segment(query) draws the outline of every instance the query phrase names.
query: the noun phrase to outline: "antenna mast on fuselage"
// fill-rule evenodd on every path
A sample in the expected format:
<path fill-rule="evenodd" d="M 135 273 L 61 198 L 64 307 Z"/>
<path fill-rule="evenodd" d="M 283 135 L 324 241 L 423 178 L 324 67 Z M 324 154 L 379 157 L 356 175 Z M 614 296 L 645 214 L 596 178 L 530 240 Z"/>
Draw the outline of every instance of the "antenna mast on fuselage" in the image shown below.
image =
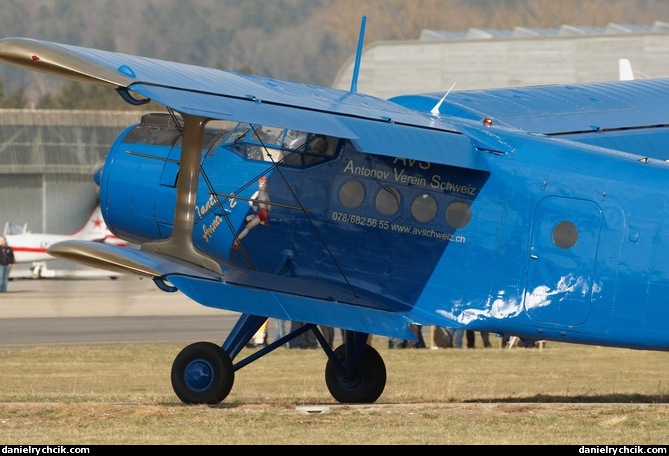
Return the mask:
<path fill-rule="evenodd" d="M 366 16 L 362 16 L 361 24 L 358 42 L 355 61 L 354 69 L 352 77 L 351 92 L 357 92 L 357 82 L 363 46 L 365 29 L 366 25 Z"/>

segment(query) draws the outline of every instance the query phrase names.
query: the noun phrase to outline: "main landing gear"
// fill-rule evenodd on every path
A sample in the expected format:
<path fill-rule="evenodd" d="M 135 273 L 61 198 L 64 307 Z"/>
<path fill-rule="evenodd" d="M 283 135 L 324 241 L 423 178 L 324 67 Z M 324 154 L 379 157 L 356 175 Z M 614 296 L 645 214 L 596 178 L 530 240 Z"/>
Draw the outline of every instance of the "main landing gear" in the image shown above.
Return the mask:
<path fill-rule="evenodd" d="M 181 401 L 187 404 L 217 404 L 224 400 L 230 392 L 234 383 L 235 372 L 279 347 L 308 330 L 313 331 L 328 358 L 325 370 L 325 379 L 328 389 L 335 400 L 341 403 L 374 403 L 381 395 L 386 385 L 386 369 L 382 357 L 373 347 L 367 344 L 367 334 L 345 331 L 345 343 L 333 351 L 316 325 L 306 324 L 284 337 L 257 351 L 235 364 L 233 360 L 241 351 L 267 318 L 244 314 L 221 347 L 209 342 L 198 342 L 185 347 L 176 357 L 172 367 L 171 380 L 174 391 Z"/>
<path fill-rule="evenodd" d="M 215 344 L 208 342 L 197 342 L 186 347 L 181 351 L 174 361 L 171 374 L 173 389 L 181 401 L 187 404 L 217 404 L 227 397 L 233 385 L 235 372 L 232 360 L 222 348 Z"/>
<path fill-rule="evenodd" d="M 326 365 L 325 376 L 326 384 L 333 398 L 341 403 L 373 403 L 379 398 L 384 389 L 386 381 L 386 370 L 383 360 L 377 351 L 365 342 L 361 349 L 357 347 L 352 347 L 352 353 L 348 353 L 347 343 L 339 347 L 333 352 L 338 359 L 334 361 L 330 359 Z M 364 334 L 366 340 L 367 334 Z M 355 353 L 361 351 L 362 353 Z"/>

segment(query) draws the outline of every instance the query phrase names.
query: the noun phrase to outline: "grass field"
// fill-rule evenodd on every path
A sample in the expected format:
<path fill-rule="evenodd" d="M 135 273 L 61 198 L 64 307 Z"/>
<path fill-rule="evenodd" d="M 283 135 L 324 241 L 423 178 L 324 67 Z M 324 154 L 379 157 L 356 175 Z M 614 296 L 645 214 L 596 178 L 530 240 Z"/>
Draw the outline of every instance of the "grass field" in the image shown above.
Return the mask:
<path fill-rule="evenodd" d="M 389 380 L 377 404 L 352 406 L 335 403 L 324 384 L 325 355 L 319 350 L 290 350 L 282 348 L 238 371 L 231 394 L 218 406 L 186 406 L 177 400 L 170 383 L 170 368 L 182 345 L 152 345 L 0 348 L 0 444 L 459 444 L 566 444 L 669 445 L 669 353 L 638 351 L 548 343 L 545 349 L 388 350 L 382 337 L 374 341 L 385 362 Z"/>

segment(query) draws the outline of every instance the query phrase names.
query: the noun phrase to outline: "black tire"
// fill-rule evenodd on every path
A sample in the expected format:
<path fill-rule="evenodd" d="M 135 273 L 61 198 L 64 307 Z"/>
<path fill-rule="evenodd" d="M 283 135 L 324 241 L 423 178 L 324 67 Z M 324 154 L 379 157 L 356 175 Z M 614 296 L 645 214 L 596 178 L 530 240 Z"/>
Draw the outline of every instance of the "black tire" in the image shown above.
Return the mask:
<path fill-rule="evenodd" d="M 181 401 L 187 404 L 216 404 L 225 399 L 231 390 L 234 382 L 234 370 L 231 358 L 220 346 L 209 342 L 198 342 L 185 347 L 176 357 L 172 367 L 171 380 L 174 391 Z"/>
<path fill-rule="evenodd" d="M 335 365 L 330 361 L 326 364 L 325 375 L 326 384 L 333 398 L 341 403 L 374 403 L 381 395 L 386 385 L 386 369 L 382 358 L 376 350 L 365 343 L 363 356 L 359 366 L 355 370 L 352 376 L 347 377 L 338 375 Z M 345 352 L 345 344 L 337 348 L 334 353 L 346 367 Z"/>

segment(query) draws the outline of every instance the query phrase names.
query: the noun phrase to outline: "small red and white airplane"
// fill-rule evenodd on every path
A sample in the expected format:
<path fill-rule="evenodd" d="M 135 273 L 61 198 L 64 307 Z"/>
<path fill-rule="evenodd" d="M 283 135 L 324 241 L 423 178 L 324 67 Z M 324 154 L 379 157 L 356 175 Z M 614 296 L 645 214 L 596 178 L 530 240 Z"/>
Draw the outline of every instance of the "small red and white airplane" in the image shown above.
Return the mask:
<path fill-rule="evenodd" d="M 107 227 L 102 217 L 100 206 L 98 205 L 87 219 L 83 226 L 73 233 L 64 234 L 33 233 L 28 230 L 26 225 L 20 226 L 8 223 L 5 227 L 4 235 L 8 244 L 13 249 L 16 263 L 32 263 L 33 276 L 41 276 L 46 269 L 43 262 L 57 259 L 47 253 L 47 248 L 55 243 L 67 240 L 82 240 L 100 242 L 124 247 L 127 243 L 114 235 Z"/>

